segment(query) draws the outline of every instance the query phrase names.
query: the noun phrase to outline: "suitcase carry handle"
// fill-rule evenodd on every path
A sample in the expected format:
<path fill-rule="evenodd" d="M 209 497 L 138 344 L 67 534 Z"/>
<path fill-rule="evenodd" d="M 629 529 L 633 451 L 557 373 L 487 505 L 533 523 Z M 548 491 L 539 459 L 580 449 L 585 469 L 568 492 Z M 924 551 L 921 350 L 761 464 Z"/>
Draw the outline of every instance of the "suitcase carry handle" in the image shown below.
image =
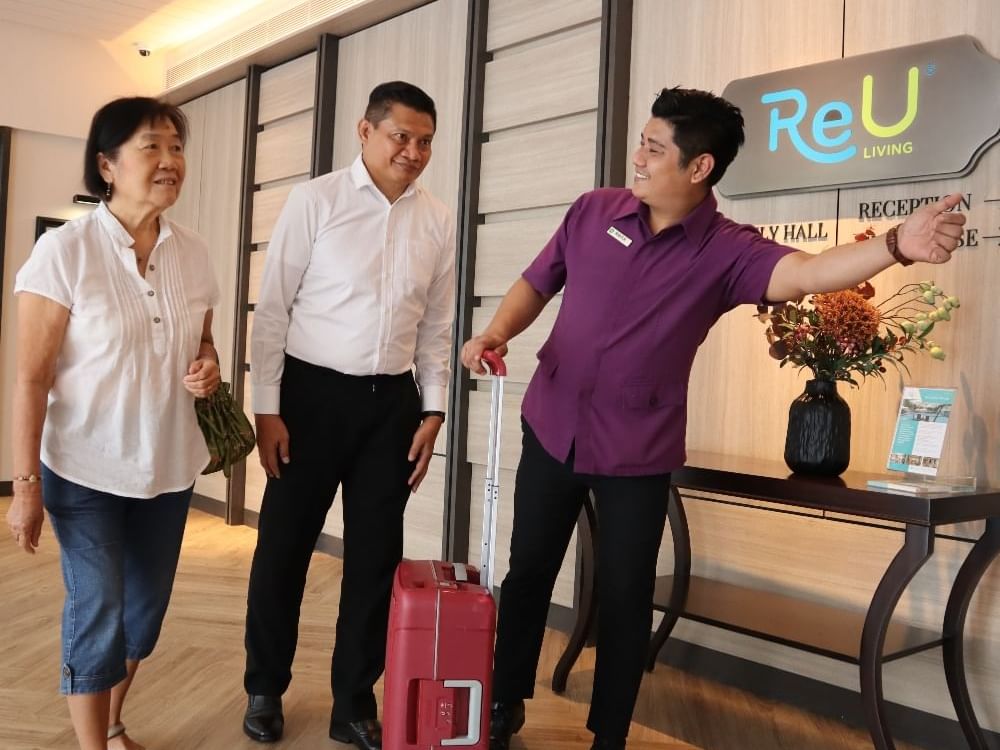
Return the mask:
<path fill-rule="evenodd" d="M 441 740 L 441 746 L 473 746 L 479 743 L 482 715 L 482 707 L 483 685 L 479 680 L 447 680 L 443 682 L 445 688 L 463 688 L 469 690 L 468 734 L 464 736 Z"/>
<path fill-rule="evenodd" d="M 494 585 L 494 565 L 500 481 L 499 477 L 502 418 L 502 406 L 504 382 L 507 372 L 505 362 L 498 353 L 492 350 L 484 350 L 481 355 L 481 359 L 491 376 L 491 404 L 488 449 L 485 484 L 485 493 L 481 550 L 481 584 L 492 594 Z"/>

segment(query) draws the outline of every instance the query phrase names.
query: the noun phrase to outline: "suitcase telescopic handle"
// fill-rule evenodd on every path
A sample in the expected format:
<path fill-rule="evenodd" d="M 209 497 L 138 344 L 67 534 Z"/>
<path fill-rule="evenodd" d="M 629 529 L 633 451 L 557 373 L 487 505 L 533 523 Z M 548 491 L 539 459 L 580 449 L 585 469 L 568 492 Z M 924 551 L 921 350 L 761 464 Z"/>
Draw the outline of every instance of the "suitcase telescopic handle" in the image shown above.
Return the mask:
<path fill-rule="evenodd" d="M 491 375 L 491 403 L 486 473 L 480 568 L 481 572 L 481 582 L 492 594 L 494 583 L 494 569 L 499 492 L 500 483 L 499 478 L 503 390 L 507 371 L 503 358 L 494 350 L 484 350 L 481 355 L 481 359 Z"/>
<path fill-rule="evenodd" d="M 474 746 L 479 743 L 481 730 L 482 712 L 483 684 L 477 680 L 445 680 L 443 686 L 447 688 L 465 688 L 469 690 L 468 734 L 464 736 L 441 740 L 441 746 L 465 747 Z"/>
<path fill-rule="evenodd" d="M 480 356 L 481 360 L 486 366 L 489 374 L 494 376 L 503 377 L 507 376 L 506 366 L 502 357 L 495 350 L 484 350 Z"/>

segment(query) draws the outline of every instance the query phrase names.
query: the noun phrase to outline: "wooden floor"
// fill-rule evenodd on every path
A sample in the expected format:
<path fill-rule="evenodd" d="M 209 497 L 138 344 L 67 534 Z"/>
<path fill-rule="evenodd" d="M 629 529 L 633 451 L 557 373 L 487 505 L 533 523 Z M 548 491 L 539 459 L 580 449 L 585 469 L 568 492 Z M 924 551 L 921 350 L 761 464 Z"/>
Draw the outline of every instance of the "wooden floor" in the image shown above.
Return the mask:
<path fill-rule="evenodd" d="M 152 750 L 261 750 L 262 746 L 245 738 L 240 728 L 245 699 L 242 687 L 243 637 L 246 585 L 256 531 L 246 527 L 226 527 L 219 518 L 192 510 L 172 602 L 157 651 L 141 667 L 124 716 L 131 735 Z M 55 539 L 46 525 L 38 554 L 30 558 L 3 536 L 0 543 L 0 750 L 25 750 L 75 747 L 64 699 L 58 695 L 59 631 L 62 590 Z M 680 750 L 685 747 L 718 750 L 862 750 L 872 747 L 866 734 L 831 720 L 778 704 L 661 665 L 643 684 L 629 741 L 629 750 Z M 345 749 L 326 737 L 329 709 L 329 655 L 334 631 L 341 566 L 339 560 L 318 553 L 313 559 L 302 614 L 301 634 L 291 687 L 285 698 L 286 732 L 280 750 Z M 535 699 L 529 704 L 527 724 L 512 744 L 512 750 L 588 750 L 591 737 L 585 728 L 593 665 L 593 649 L 585 650 L 563 696 L 555 696 L 546 686 L 565 639 L 560 632 L 548 634 Z M 0 514 L 5 514 L 8 501 L 0 498 Z M 898 750 L 914 750 L 901 743 Z"/>

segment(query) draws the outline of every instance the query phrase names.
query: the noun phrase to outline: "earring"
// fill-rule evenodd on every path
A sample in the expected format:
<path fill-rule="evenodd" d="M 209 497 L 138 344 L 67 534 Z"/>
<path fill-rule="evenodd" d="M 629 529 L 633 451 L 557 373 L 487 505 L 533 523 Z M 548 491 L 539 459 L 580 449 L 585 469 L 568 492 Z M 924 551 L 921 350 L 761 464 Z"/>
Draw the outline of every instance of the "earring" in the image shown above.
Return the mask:
<path fill-rule="evenodd" d="M 109 182 L 106 183 L 105 199 L 110 200 L 112 196 L 112 184 Z"/>

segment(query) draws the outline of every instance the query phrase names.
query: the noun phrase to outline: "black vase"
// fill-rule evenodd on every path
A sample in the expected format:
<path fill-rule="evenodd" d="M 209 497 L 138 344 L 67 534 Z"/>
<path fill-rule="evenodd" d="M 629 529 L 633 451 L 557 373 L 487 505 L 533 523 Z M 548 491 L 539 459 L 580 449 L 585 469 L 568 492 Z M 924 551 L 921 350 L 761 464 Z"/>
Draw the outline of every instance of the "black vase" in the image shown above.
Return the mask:
<path fill-rule="evenodd" d="M 811 380 L 806 383 L 805 391 L 793 401 L 790 407 L 784 454 L 785 462 L 793 472 L 829 476 L 839 475 L 848 467 L 850 460 L 851 415 L 849 405 L 837 392 L 835 381 Z"/>

